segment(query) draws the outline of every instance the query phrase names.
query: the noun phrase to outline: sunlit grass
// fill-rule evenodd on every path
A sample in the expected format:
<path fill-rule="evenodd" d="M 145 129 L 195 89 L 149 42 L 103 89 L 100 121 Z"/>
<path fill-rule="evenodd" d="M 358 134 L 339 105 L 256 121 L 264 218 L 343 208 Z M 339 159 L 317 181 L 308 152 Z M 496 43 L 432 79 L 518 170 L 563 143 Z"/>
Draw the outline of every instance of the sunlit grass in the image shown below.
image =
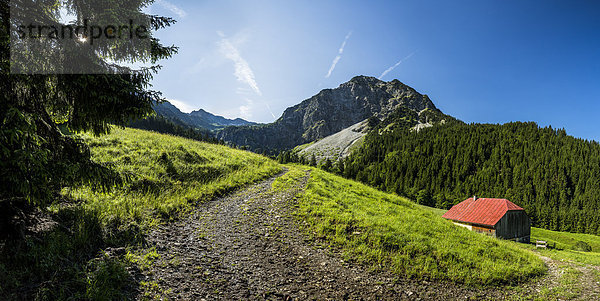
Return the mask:
<path fill-rule="evenodd" d="M 346 258 L 370 264 L 374 267 L 390 270 L 401 276 L 419 279 L 433 279 L 480 285 L 493 285 L 518 282 L 544 273 L 546 268 L 541 260 L 530 251 L 517 247 L 512 243 L 484 236 L 454 225 L 429 210 L 425 209 L 406 199 L 379 191 L 362 184 L 333 175 L 313 168 L 306 191 L 301 196 L 297 213 L 300 219 L 308 221 L 309 226 L 307 232 L 316 238 L 329 242 L 332 246 L 342 249 Z"/>
<path fill-rule="evenodd" d="M 551 246 L 557 249 L 541 249 L 538 250 L 541 254 L 556 260 L 568 261 L 580 264 L 587 264 L 596 266 L 600 266 L 600 236 L 588 234 L 574 233 L 554 231 L 537 228 L 532 228 L 532 233 L 531 238 L 532 242 L 539 240 L 546 241 Z M 582 251 L 580 245 L 583 243 L 589 247 L 591 251 Z"/>
<path fill-rule="evenodd" d="M 515 243 L 517 247 L 538 251 L 543 255 L 558 260 L 575 262 L 581 264 L 587 264 L 600 266 L 600 236 L 589 234 L 574 233 L 555 231 L 532 227 L 531 230 L 531 245 Z M 446 210 L 439 209 L 420 205 L 417 205 L 440 216 L 444 214 Z M 546 241 L 550 247 L 549 249 L 538 248 L 537 250 L 534 245 L 537 240 Z M 590 246 L 591 252 L 580 251 L 577 244 L 583 242 Z"/>
<path fill-rule="evenodd" d="M 532 228 L 531 239 L 532 241 L 539 240 L 546 241 L 552 245 L 556 244 L 556 248 L 563 249 L 577 250 L 577 242 L 584 242 L 591 247 L 591 252 L 600 252 L 600 236 L 590 234 L 572 233 L 555 231 L 547 230 L 539 228 Z"/>
<path fill-rule="evenodd" d="M 185 212 L 198 202 L 202 202 L 247 184 L 264 178 L 279 172 L 281 168 L 277 163 L 267 158 L 248 152 L 172 136 L 132 129 L 115 129 L 112 134 L 100 137 L 84 136 L 85 141 L 92 146 L 92 154 L 94 161 L 112 163 L 119 172 L 131 176 L 125 186 L 108 193 L 97 193 L 86 187 L 64 190 L 74 198 L 83 200 L 86 208 L 100 213 L 102 220 L 134 221 L 144 225 L 151 225 L 162 219 L 174 217 L 179 212 Z"/>
<path fill-rule="evenodd" d="M 302 165 L 294 164 L 288 164 L 288 170 L 286 174 L 276 179 L 272 184 L 272 191 L 279 191 L 288 190 L 298 185 L 299 180 L 307 174 L 310 169 L 306 168 L 302 168 Z"/>

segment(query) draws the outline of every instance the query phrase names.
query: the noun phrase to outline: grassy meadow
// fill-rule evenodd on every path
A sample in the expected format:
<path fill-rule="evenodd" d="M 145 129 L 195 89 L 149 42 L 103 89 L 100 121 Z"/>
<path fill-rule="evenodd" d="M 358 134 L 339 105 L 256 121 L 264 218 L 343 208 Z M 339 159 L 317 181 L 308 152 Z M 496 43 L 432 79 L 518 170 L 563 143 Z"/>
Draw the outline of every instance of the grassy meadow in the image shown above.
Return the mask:
<path fill-rule="evenodd" d="M 370 264 L 375 268 L 390 270 L 398 275 L 418 279 L 443 280 L 476 285 L 494 285 L 518 282 L 543 274 L 546 269 L 542 261 L 530 251 L 520 248 L 512 243 L 487 237 L 456 226 L 440 217 L 436 214 L 406 199 L 379 191 L 365 185 L 312 168 L 306 191 L 301 195 L 296 215 L 310 225 L 304 230 L 311 236 L 326 242 L 342 250 L 346 258 Z M 276 181 L 289 181 L 288 177 L 298 177 L 304 173 L 293 170 L 308 168 L 294 165 L 290 165 L 291 172 Z"/>
<path fill-rule="evenodd" d="M 552 300 L 590 300 L 595 298 L 593 288 L 600 284 L 600 236 L 585 234 L 554 231 L 531 227 L 531 244 L 508 242 L 516 247 L 534 252 L 540 256 L 550 258 L 555 266 L 554 275 L 550 275 L 550 279 L 555 278 L 549 284 L 533 292 L 523 290 L 522 286 L 516 285 L 505 289 L 507 300 L 533 300 L 537 301 Z M 422 208 L 440 216 L 444 214 L 444 210 L 418 205 Z M 535 248 L 535 240 L 547 241 L 549 249 Z"/>
<path fill-rule="evenodd" d="M 549 258 L 554 262 L 554 270 L 552 277 L 556 278 L 549 286 L 543 287 L 534 294 L 514 294 L 514 300 L 596 300 L 600 296 L 597 291 L 600 284 L 600 254 L 596 248 L 600 242 L 600 237 L 593 235 L 563 232 L 553 231 L 536 228 L 532 228 L 532 241 L 539 240 L 545 240 L 552 246 L 556 245 L 556 248 L 545 249 L 541 248 L 537 249 L 533 243 L 529 245 L 515 244 L 522 248 L 526 248 L 532 250 L 542 256 Z M 591 247 L 592 251 L 582 251 L 581 242 L 585 242 L 588 247 Z M 518 292 L 519 288 L 515 286 L 514 290 Z"/>
<path fill-rule="evenodd" d="M 75 199 L 85 200 L 85 206 L 91 210 L 101 212 L 103 221 L 116 218 L 122 221 L 133 221 L 143 225 L 152 224 L 162 219 L 174 217 L 179 212 L 185 212 L 198 202 L 206 201 L 217 195 L 221 195 L 241 186 L 263 179 L 282 170 L 281 166 L 269 159 L 251 152 L 238 150 L 219 145 L 204 143 L 168 135 L 164 135 L 141 130 L 129 129 L 115 129 L 111 135 L 100 137 L 83 136 L 84 140 L 92 147 L 92 154 L 95 161 L 112 163 L 119 172 L 131 177 L 123 188 L 109 193 L 95 193 L 88 187 L 66 189 L 65 193 Z"/>
<path fill-rule="evenodd" d="M 89 187 L 66 187 L 56 203 L 47 209 L 53 222 L 58 225 L 39 230 L 24 241 L 8 247 L 0 259 L 0 295 L 12 299 L 87 299 L 110 300 L 131 298 L 126 292 L 159 288 L 158 283 L 144 283 L 133 279 L 131 271 L 147 269 L 156 259 L 157 253 L 143 244 L 145 234 L 158 225 L 179 217 L 193 209 L 195 205 L 280 172 L 284 167 L 270 159 L 247 151 L 134 129 L 114 129 L 112 134 L 99 137 L 80 135 L 90 146 L 94 160 L 107 164 L 124 176 L 125 184 L 108 192 L 95 192 Z M 389 270 L 401 277 L 428 280 L 438 280 L 480 286 L 520 283 L 545 273 L 546 267 L 535 252 L 549 257 L 583 263 L 600 264 L 600 239 L 596 236 L 533 229 L 532 239 L 546 240 L 563 250 L 537 251 L 531 246 L 490 238 L 456 226 L 440 217 L 443 211 L 421 206 L 411 201 L 311 167 L 289 164 L 287 173 L 273 182 L 273 189 L 284 190 L 294 187 L 298 180 L 310 173 L 306 190 L 298 195 L 299 202 L 295 212 L 303 231 L 318 242 L 342 251 L 345 259 L 366 263 L 374 269 Z M 582 252 L 576 248 L 583 242 L 591 248 L 591 252 Z"/>
<path fill-rule="evenodd" d="M 547 230 L 539 228 L 532 228 L 531 239 L 533 241 L 539 240 L 546 241 L 551 245 L 556 247 L 557 249 L 570 250 L 589 252 L 600 252 L 600 237 L 595 235 L 587 234 L 563 232 Z"/>
<path fill-rule="evenodd" d="M 556 249 L 549 249 L 547 250 L 541 249 L 537 251 L 543 255 L 551 258 L 557 260 L 579 264 L 591 265 L 600 267 L 600 237 L 595 235 L 554 231 L 537 228 L 532 228 L 532 242 L 539 240 L 547 241 L 550 246 L 556 246 Z"/>
<path fill-rule="evenodd" d="M 526 249 L 535 250 L 543 255 L 559 260 L 574 262 L 580 264 L 588 264 L 600 266 L 600 236 L 588 234 L 563 232 L 531 227 L 531 244 L 529 245 L 519 243 L 515 243 L 516 246 Z M 434 208 L 416 204 L 416 205 L 441 217 L 447 210 Z M 534 245 L 536 240 L 546 241 L 550 248 L 545 250 L 543 249 L 536 249 Z"/>

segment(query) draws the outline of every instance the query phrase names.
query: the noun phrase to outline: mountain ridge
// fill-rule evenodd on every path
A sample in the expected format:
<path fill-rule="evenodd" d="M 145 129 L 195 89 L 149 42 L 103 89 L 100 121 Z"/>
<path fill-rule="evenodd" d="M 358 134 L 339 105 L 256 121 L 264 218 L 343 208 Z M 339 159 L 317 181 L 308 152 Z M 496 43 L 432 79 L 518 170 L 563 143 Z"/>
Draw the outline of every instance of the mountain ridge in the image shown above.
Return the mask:
<path fill-rule="evenodd" d="M 234 126 L 255 125 L 258 123 L 251 122 L 240 118 L 230 119 L 217 115 L 213 114 L 202 109 L 195 110 L 189 113 L 184 113 L 171 103 L 167 101 L 160 103 L 154 105 L 154 109 L 157 114 L 164 117 L 178 125 L 187 126 L 194 128 L 206 129 L 212 131 L 222 129 L 228 126 Z"/>
<path fill-rule="evenodd" d="M 257 152 L 274 153 L 323 138 L 372 117 L 384 119 L 401 106 L 416 112 L 430 109 L 441 113 L 427 95 L 421 94 L 414 89 L 396 79 L 388 82 L 382 81 L 372 76 L 357 76 L 333 89 L 326 89 L 292 107 L 287 108 L 275 122 L 267 124 L 244 126 L 234 126 L 226 128 L 217 132 L 217 137 L 227 142 L 241 146 L 245 146 Z"/>

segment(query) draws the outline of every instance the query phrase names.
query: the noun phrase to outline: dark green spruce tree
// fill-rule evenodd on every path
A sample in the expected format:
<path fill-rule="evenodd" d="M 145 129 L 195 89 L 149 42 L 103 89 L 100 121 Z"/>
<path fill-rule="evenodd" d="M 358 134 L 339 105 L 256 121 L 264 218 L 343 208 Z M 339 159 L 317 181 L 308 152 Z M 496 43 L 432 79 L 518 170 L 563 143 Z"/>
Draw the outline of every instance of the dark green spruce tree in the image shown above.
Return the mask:
<path fill-rule="evenodd" d="M 89 147 L 73 136 L 62 133 L 89 131 L 97 135 L 109 133 L 111 125 L 123 126 L 134 119 L 153 114 L 152 103 L 162 101 L 160 93 L 149 89 L 149 82 L 159 69 L 158 61 L 172 56 L 178 49 L 173 46 L 164 46 L 152 35 L 155 31 L 169 26 L 176 21 L 170 18 L 145 14 L 142 9 L 154 1 L 74 0 L 60 1 L 0 0 L 0 207 L 5 208 L 23 205 L 43 207 L 53 201 L 57 192 L 63 187 L 85 183 L 99 189 L 107 189 L 119 183 L 120 179 L 109 167 L 91 161 Z M 143 47 L 131 41 L 116 40 L 90 45 L 86 55 L 78 59 L 98 71 L 94 74 L 61 74 L 45 75 L 11 74 L 10 46 L 11 24 L 18 16 L 10 17 L 10 4 L 32 7 L 36 10 L 36 20 L 43 24 L 60 24 L 59 8 L 64 7 L 76 17 L 75 24 L 80 25 L 86 20 L 92 21 L 99 19 L 118 22 L 127 16 L 137 24 L 146 26 L 150 30 L 149 47 Z M 148 66 L 137 70 L 129 70 L 124 66 L 111 62 L 140 62 Z M 78 45 L 61 44 L 53 47 L 64 47 L 65 52 Z M 67 55 L 58 59 L 69 60 Z"/>

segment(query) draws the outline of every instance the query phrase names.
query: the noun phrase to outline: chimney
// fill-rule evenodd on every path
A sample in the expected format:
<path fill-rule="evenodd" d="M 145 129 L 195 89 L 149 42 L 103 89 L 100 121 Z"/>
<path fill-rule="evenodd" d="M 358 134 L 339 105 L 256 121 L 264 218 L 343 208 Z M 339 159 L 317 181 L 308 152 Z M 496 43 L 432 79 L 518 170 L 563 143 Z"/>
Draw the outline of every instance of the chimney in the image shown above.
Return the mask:
<path fill-rule="evenodd" d="M 473 198 L 475 202 L 476 200 L 477 199 L 475 195 L 474 194 Z"/>

